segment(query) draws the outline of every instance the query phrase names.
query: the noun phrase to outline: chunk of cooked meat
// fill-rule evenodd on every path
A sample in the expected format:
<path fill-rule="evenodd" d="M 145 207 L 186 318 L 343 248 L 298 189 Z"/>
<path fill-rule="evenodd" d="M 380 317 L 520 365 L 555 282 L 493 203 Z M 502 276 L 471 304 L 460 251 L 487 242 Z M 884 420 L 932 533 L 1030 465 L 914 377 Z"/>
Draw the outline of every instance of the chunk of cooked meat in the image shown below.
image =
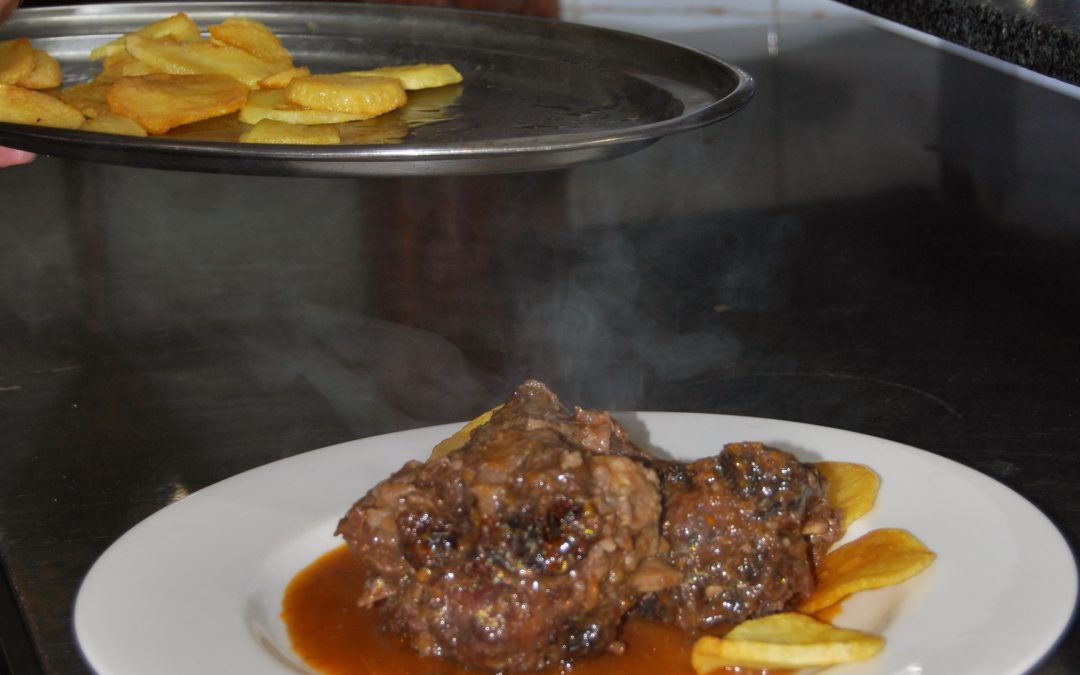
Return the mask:
<path fill-rule="evenodd" d="M 389 629 L 405 637 L 420 654 L 444 657 L 469 667 L 491 670 L 532 671 L 618 647 L 617 633 L 624 616 L 642 594 L 634 574 L 660 548 L 660 500 L 658 476 L 640 460 L 645 456 L 605 412 L 566 409 L 541 383 L 527 381 L 461 449 L 427 463 L 410 462 L 359 500 L 339 523 L 338 530 L 369 577 L 360 605 L 377 604 Z M 645 565 L 637 579 L 655 580 Z"/>
<path fill-rule="evenodd" d="M 812 466 L 798 462 L 791 454 L 756 443 L 727 444 L 719 455 L 688 463 L 654 463 L 662 479 L 664 507 L 662 534 L 669 547 L 668 563 L 682 573 L 682 582 L 648 596 L 640 605 L 640 612 L 696 633 L 711 628 L 730 626 L 747 619 L 788 609 L 814 591 L 814 564 L 839 534 L 839 517 L 827 506 L 825 478 Z"/>

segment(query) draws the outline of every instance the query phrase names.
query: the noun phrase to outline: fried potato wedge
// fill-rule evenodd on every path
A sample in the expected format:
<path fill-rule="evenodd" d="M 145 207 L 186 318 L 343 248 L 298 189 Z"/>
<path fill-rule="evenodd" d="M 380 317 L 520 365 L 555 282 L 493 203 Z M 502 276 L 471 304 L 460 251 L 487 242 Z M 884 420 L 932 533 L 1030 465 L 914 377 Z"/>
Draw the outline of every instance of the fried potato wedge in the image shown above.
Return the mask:
<path fill-rule="evenodd" d="M 89 58 L 93 61 L 98 61 L 110 56 L 126 52 L 126 39 L 132 35 L 136 35 L 143 38 L 152 39 L 170 38 L 178 42 L 196 42 L 202 39 L 198 25 L 187 15 L 181 12 L 147 25 L 135 31 L 126 34 L 110 42 L 91 50 Z"/>
<path fill-rule="evenodd" d="M 34 48 L 26 37 L 0 41 L 0 84 L 18 88 L 3 91 L 4 120 L 65 127 L 105 133 L 158 135 L 174 130 L 175 135 L 255 143 L 329 144 L 334 143 L 375 144 L 400 142 L 416 127 L 449 119 L 446 109 L 460 97 L 462 76 L 450 63 L 418 63 L 342 73 L 313 75 L 308 67 L 295 65 L 291 53 L 267 24 L 249 17 L 231 16 L 207 28 L 207 38 L 188 14 L 181 11 L 124 34 L 94 48 L 89 57 L 101 64 L 101 71 L 92 79 L 64 88 L 61 65 L 51 54 Z M 222 128 L 206 129 L 205 124 L 221 117 L 229 120 Z M 408 110 L 408 90 L 418 92 L 417 105 Z M 50 95 L 52 100 L 26 95 L 27 90 Z M 236 83 L 248 92 L 242 101 Z"/>
<path fill-rule="evenodd" d="M 797 608 L 800 612 L 811 614 L 837 603 L 856 592 L 880 588 L 899 583 L 914 576 L 930 565 L 937 556 L 905 529 L 883 528 L 871 532 L 828 553 L 821 562 L 816 571 L 817 585 L 813 593 Z"/>
<path fill-rule="evenodd" d="M 33 49 L 30 42 L 27 38 L 16 38 L 0 42 L 0 84 L 15 85 L 30 75 L 34 68 L 34 60 Z"/>
<path fill-rule="evenodd" d="M 138 60 L 165 73 L 176 74 L 206 74 L 225 75 L 240 81 L 250 89 L 257 89 L 259 81 L 280 71 L 279 66 L 263 61 L 239 48 L 207 42 L 192 42 L 184 43 L 169 39 L 150 39 L 134 34 L 127 37 L 125 42 L 128 52 Z"/>
<path fill-rule="evenodd" d="M 692 666 L 698 675 L 705 675 L 723 667 L 796 669 L 810 667 L 818 667 L 865 660 L 879 653 L 884 645 L 884 639 L 879 636 L 853 630 L 839 628 L 798 613 L 779 613 L 741 623 L 722 638 L 710 636 L 699 638 L 694 644 L 691 655 Z"/>
<path fill-rule="evenodd" d="M 880 477 L 869 467 L 862 464 L 839 462 L 820 462 L 815 465 L 828 481 L 829 485 L 827 499 L 830 507 L 842 510 L 843 514 L 841 525 L 843 531 L 873 508 L 880 485 Z"/>
<path fill-rule="evenodd" d="M 341 138 L 338 129 L 331 125 L 312 126 L 292 124 L 264 118 L 239 136 L 239 141 L 245 143 L 330 145 L 341 143 Z"/>
<path fill-rule="evenodd" d="M 374 117 L 401 107 L 407 102 L 407 95 L 399 80 L 394 78 L 367 76 L 344 73 L 337 73 L 296 78 L 284 89 L 286 100 L 309 109 L 332 111 Z"/>
<path fill-rule="evenodd" d="M 105 96 L 112 83 L 103 83 L 87 82 L 75 84 L 60 91 L 57 98 L 77 109 L 85 116 L 91 118 L 96 117 L 101 114 L 109 112 L 109 106 Z"/>
<path fill-rule="evenodd" d="M 242 107 L 246 101 L 248 90 L 243 84 L 226 75 L 212 74 L 178 75 L 160 73 L 136 77 L 120 78 L 108 91 L 106 96 L 111 112 L 134 120 L 151 134 L 161 134 L 177 126 L 234 112 Z"/>
<path fill-rule="evenodd" d="M 463 78 L 459 71 L 451 64 L 430 64 L 422 63 L 417 64 L 382 67 L 364 71 L 349 71 L 349 74 L 368 76 L 389 77 L 397 79 L 402 83 L 403 88 L 409 91 L 440 87 L 461 82 Z"/>
<path fill-rule="evenodd" d="M 52 89 L 60 86 L 62 82 L 62 71 L 59 62 L 45 51 L 33 48 L 33 69 L 28 75 L 19 81 L 16 85 L 29 89 L 39 90 Z"/>
<path fill-rule="evenodd" d="M 489 422 L 494 412 L 502 406 L 497 406 L 474 418 L 453 434 L 436 445 L 432 451 L 428 461 L 433 460 L 451 453 L 465 445 L 469 440 L 474 430 Z"/>
<path fill-rule="evenodd" d="M 251 92 L 239 113 L 239 118 L 242 123 L 253 125 L 264 119 L 269 119 L 294 124 L 308 125 L 335 124 L 368 119 L 370 116 L 330 111 L 308 109 L 290 102 L 285 97 L 284 89 L 271 89 Z"/>
<path fill-rule="evenodd" d="M 122 77 L 138 76 L 161 72 L 161 70 L 140 61 L 134 57 L 125 50 L 105 57 L 102 61 L 102 70 L 91 82 L 101 84 L 110 84 Z"/>
<path fill-rule="evenodd" d="M 86 131 L 140 137 L 147 137 L 147 132 L 141 125 L 131 119 L 110 113 L 105 112 L 86 120 L 80 129 Z"/>
<path fill-rule="evenodd" d="M 0 121 L 14 123 L 72 129 L 80 127 L 83 123 L 85 118 L 79 110 L 48 94 L 12 85 L 0 84 Z"/>
<path fill-rule="evenodd" d="M 244 50 L 262 61 L 277 65 L 281 68 L 288 68 L 293 66 L 292 56 L 279 39 L 266 25 L 256 20 L 240 17 L 229 17 L 220 24 L 208 26 L 208 31 L 212 39 L 224 44 Z"/>
<path fill-rule="evenodd" d="M 291 67 L 281 71 L 259 81 L 258 85 L 260 89 L 284 89 L 294 79 L 311 75 L 310 67 L 305 66 L 300 67 Z"/>

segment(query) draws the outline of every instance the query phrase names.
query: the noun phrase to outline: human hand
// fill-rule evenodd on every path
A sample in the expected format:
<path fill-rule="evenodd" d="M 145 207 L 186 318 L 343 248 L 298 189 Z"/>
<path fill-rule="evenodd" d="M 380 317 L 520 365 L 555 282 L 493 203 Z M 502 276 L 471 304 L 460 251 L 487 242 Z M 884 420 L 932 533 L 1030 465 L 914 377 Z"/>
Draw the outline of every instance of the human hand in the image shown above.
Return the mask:
<path fill-rule="evenodd" d="M 16 8 L 18 4 L 19 0 L 0 0 L 0 24 L 8 18 L 9 18 Z"/>
<path fill-rule="evenodd" d="M 0 147 L 0 168 L 4 168 L 27 163 L 33 160 L 35 155 L 26 151 L 9 148 Z M 4 21 L 14 12 L 19 0 L 0 0 L 0 22 Z"/>
<path fill-rule="evenodd" d="M 0 147 L 0 169 L 23 164 L 29 163 L 35 158 L 34 154 L 26 151 L 10 148 Z"/>

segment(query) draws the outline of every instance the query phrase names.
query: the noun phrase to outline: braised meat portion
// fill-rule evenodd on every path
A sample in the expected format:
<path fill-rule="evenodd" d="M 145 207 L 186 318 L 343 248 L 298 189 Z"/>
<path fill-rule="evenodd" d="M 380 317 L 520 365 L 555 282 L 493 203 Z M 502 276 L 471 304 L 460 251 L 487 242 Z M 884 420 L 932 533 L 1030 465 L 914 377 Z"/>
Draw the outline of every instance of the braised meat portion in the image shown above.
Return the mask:
<path fill-rule="evenodd" d="M 640 458 L 645 456 L 605 412 L 566 409 L 544 385 L 530 381 L 523 384 L 462 449 L 426 463 L 410 462 L 355 503 L 337 527 L 369 577 L 359 604 L 377 605 L 389 629 L 405 638 L 420 654 L 444 657 L 465 666 L 493 671 L 532 671 L 618 647 L 617 634 L 624 616 L 643 594 L 633 582 L 641 563 L 657 554 L 660 544 L 660 498 L 658 477 Z"/>
<path fill-rule="evenodd" d="M 667 562 L 682 573 L 682 582 L 648 596 L 638 608 L 642 613 L 694 632 L 731 625 L 747 619 L 789 609 L 814 590 L 814 563 L 839 535 L 839 520 L 826 503 L 827 486 L 824 478 L 814 467 L 799 462 L 791 454 L 756 443 L 727 444 L 719 455 L 685 464 L 671 462 L 656 466 L 661 476 L 664 505 L 662 535 L 669 548 Z"/>

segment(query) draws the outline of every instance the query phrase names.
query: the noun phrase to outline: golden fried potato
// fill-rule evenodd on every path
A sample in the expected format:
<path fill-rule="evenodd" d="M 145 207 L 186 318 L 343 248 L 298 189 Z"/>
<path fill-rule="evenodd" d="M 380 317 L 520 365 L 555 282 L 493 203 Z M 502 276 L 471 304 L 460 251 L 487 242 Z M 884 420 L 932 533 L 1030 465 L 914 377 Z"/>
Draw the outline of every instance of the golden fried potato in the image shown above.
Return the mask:
<path fill-rule="evenodd" d="M 126 40 L 128 36 L 135 35 L 149 39 L 156 39 L 169 38 L 178 42 L 196 42 L 202 39 L 198 25 L 188 16 L 181 12 L 161 20 L 154 22 L 94 49 L 90 53 L 90 60 L 95 61 L 101 60 L 106 57 L 122 53 L 126 50 Z"/>
<path fill-rule="evenodd" d="M 262 119 L 248 130 L 240 135 L 239 141 L 245 143 L 284 144 L 316 144 L 320 145 L 339 144 L 341 140 L 340 135 L 336 127 L 329 125 L 312 126 L 292 124 L 269 119 Z"/>
<path fill-rule="evenodd" d="M 110 84 L 123 77 L 130 77 L 162 72 L 160 69 L 153 67 L 138 60 L 125 50 L 105 57 L 102 61 L 102 70 L 91 82 L 101 84 Z"/>
<path fill-rule="evenodd" d="M 698 675 L 705 675 L 723 667 L 733 667 L 771 669 L 793 669 L 824 666 L 865 660 L 879 653 L 884 645 L 884 638 L 859 631 L 839 628 L 798 613 L 779 613 L 741 623 L 722 638 L 709 636 L 699 638 L 694 644 L 691 655 L 692 666 Z"/>
<path fill-rule="evenodd" d="M 38 49 L 33 49 L 33 69 L 27 76 L 18 81 L 16 85 L 29 89 L 39 90 L 57 88 L 62 84 L 62 72 L 59 62 L 46 52 Z"/>
<path fill-rule="evenodd" d="M 264 119 L 268 119 L 295 124 L 311 125 L 326 124 L 335 124 L 359 120 L 368 119 L 368 116 L 341 112 L 308 109 L 288 101 L 285 97 L 285 91 L 280 89 L 272 89 L 251 92 L 239 113 L 240 122 L 253 125 Z"/>
<path fill-rule="evenodd" d="M 148 39 L 133 33 L 126 38 L 125 44 L 129 53 L 140 61 L 165 73 L 178 74 L 212 74 L 229 76 L 241 82 L 250 89 L 256 89 L 260 80 L 280 72 L 281 67 L 261 60 L 239 48 L 207 42 L 180 42 L 169 39 Z"/>
<path fill-rule="evenodd" d="M 262 61 L 277 65 L 282 68 L 290 68 L 293 64 L 292 56 L 279 39 L 266 25 L 253 19 L 238 17 L 231 17 L 224 20 L 221 24 L 209 26 L 208 31 L 212 39 L 224 44 L 244 50 Z"/>
<path fill-rule="evenodd" d="M 856 592 L 874 589 L 896 584 L 916 575 L 928 566 L 937 556 L 909 532 L 899 529 L 885 528 L 872 531 L 861 537 L 828 553 L 816 570 L 817 585 L 812 595 L 796 608 L 801 612 L 810 614 L 833 605 Z"/>
<path fill-rule="evenodd" d="M 0 121 L 5 122 L 71 129 L 77 128 L 83 124 L 84 116 L 75 108 L 47 94 L 12 85 L 0 84 Z"/>
<path fill-rule="evenodd" d="M 90 59 L 101 63 L 101 71 L 91 80 L 62 89 L 61 63 L 43 50 L 34 49 L 26 37 L 0 42 L 0 83 L 19 88 L 3 90 L 5 120 L 123 134 L 161 134 L 172 129 L 184 137 L 266 143 L 328 144 L 345 142 L 370 144 L 400 142 L 414 126 L 447 119 L 444 109 L 460 95 L 461 74 L 451 65 L 422 63 L 327 75 L 312 75 L 309 67 L 295 65 L 287 48 L 267 25 L 249 17 L 229 17 L 208 28 L 209 38 L 205 40 L 198 25 L 185 13 L 180 12 L 127 33 L 91 50 Z M 427 102 L 422 93 L 411 112 L 387 115 L 409 102 L 405 89 L 442 92 Z M 239 110 L 224 126 L 209 128 L 205 124 Z M 49 101 L 27 94 L 32 90 L 56 97 Z M 237 85 L 251 93 L 241 99 Z"/>
<path fill-rule="evenodd" d="M 226 75 L 210 74 L 179 75 L 159 73 L 144 76 L 121 78 L 108 91 L 106 97 L 111 111 L 115 114 L 133 119 L 151 134 L 161 134 L 177 126 L 234 112 L 244 106 L 248 91 L 243 84 Z"/>
<path fill-rule="evenodd" d="M 147 131 L 139 124 L 131 119 L 107 112 L 105 112 L 86 120 L 80 129 L 86 131 L 141 137 L 147 137 Z"/>
<path fill-rule="evenodd" d="M 860 518 L 873 508 L 880 485 L 880 479 L 876 473 L 866 465 L 841 462 L 820 462 L 815 465 L 827 479 L 829 484 L 827 500 L 831 508 L 841 509 L 843 513 L 841 527 L 844 532 L 855 520 Z"/>
<path fill-rule="evenodd" d="M 459 83 L 463 80 L 462 76 L 452 64 L 423 64 L 418 64 L 382 67 L 364 71 L 349 71 L 350 74 L 369 76 L 391 77 L 399 80 L 407 91 L 441 87 L 446 85 Z"/>
<path fill-rule="evenodd" d="M 29 40 L 25 38 L 16 38 L 0 42 L 0 84 L 15 85 L 30 75 L 34 69 L 34 62 L 33 49 Z"/>
<path fill-rule="evenodd" d="M 91 82 L 75 84 L 60 91 L 57 98 L 77 109 L 86 117 L 93 118 L 109 111 L 106 95 L 111 83 L 106 84 Z"/>
<path fill-rule="evenodd" d="M 374 117 L 403 106 L 408 99 L 399 79 L 342 73 L 295 78 L 285 89 L 285 98 L 293 103 L 310 109 L 340 112 L 370 117 Z"/>
<path fill-rule="evenodd" d="M 433 449 L 429 458 L 429 461 L 449 454 L 465 445 L 471 437 L 473 431 L 487 423 L 491 418 L 494 412 L 501 408 L 501 404 L 481 414 L 467 423 L 460 429 L 451 436 L 437 444 Z"/>
<path fill-rule="evenodd" d="M 260 89 L 283 89 L 294 79 L 300 77 L 305 77 L 311 75 L 310 67 L 305 66 L 300 67 L 291 67 L 281 71 L 259 81 L 258 85 Z"/>

